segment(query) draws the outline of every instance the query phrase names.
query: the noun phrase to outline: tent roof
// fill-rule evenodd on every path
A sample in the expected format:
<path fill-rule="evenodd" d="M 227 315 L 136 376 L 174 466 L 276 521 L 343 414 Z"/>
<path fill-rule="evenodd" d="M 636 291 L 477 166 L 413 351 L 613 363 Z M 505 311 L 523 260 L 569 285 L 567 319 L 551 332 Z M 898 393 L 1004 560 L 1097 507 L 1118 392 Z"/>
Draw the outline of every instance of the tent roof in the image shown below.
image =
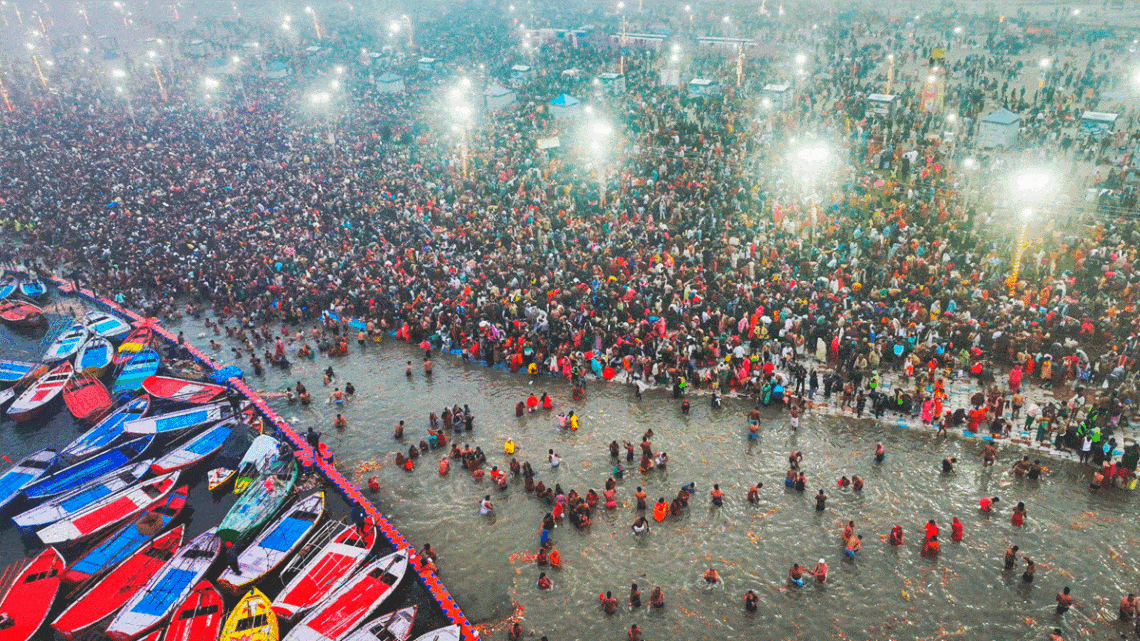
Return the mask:
<path fill-rule="evenodd" d="M 1021 118 L 1019 115 L 1005 108 L 1001 108 L 983 118 L 982 122 L 998 124 L 1011 124 L 1019 122 Z"/>
<path fill-rule="evenodd" d="M 389 72 L 383 74 L 376 79 L 377 82 L 383 82 L 385 83 L 398 82 L 403 80 L 402 76 Z"/>
<path fill-rule="evenodd" d="M 551 101 L 551 105 L 564 106 L 571 106 L 579 104 L 580 100 L 566 94 L 562 94 Z"/>
<path fill-rule="evenodd" d="M 493 97 L 503 96 L 512 93 L 511 91 L 502 86 L 497 84 L 492 84 L 494 85 L 489 86 L 484 93 L 488 96 L 495 96 Z"/>

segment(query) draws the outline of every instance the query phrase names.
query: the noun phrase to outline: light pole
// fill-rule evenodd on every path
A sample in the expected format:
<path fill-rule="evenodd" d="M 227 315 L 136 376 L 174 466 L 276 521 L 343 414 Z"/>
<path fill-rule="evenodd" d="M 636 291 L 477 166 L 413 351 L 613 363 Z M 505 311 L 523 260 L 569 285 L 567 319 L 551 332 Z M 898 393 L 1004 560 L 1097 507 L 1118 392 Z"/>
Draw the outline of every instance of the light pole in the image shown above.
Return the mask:
<path fill-rule="evenodd" d="M 1027 233 L 1029 225 L 1037 213 L 1033 205 L 1039 205 L 1048 201 L 1054 182 L 1050 173 L 1040 168 L 1026 168 L 1013 175 L 1011 187 L 1011 194 L 1016 202 L 1024 205 L 1020 212 L 1020 229 L 1016 242 L 1013 265 L 1007 282 L 1010 297 L 1015 295 L 1020 273 L 1021 263 L 1027 243 Z"/>
<path fill-rule="evenodd" d="M 304 10 L 307 13 L 311 15 L 313 22 L 315 33 L 318 40 L 321 40 L 323 36 L 323 32 L 317 15 L 313 8 L 310 6 L 306 6 Z"/>
<path fill-rule="evenodd" d="M 600 198 L 599 203 L 601 208 L 606 205 L 606 183 L 605 160 L 609 151 L 609 140 L 614 128 L 606 121 L 598 118 L 593 120 L 587 125 L 587 132 L 590 151 L 596 166 Z"/>
<path fill-rule="evenodd" d="M 124 95 L 132 125 L 136 124 L 131 93 L 121 84 L 116 84 L 116 93 Z M 117 68 L 110 71 L 110 75 L 119 83 L 122 83 L 128 74 L 122 69 Z"/>
<path fill-rule="evenodd" d="M 813 247 L 816 241 L 816 228 L 818 216 L 818 197 L 814 192 L 818 180 L 827 169 L 832 159 L 832 152 L 827 145 L 819 141 L 809 141 L 793 150 L 790 159 L 790 164 L 796 180 L 800 185 L 802 195 L 811 201 L 810 220 L 810 242 Z"/>
<path fill-rule="evenodd" d="M 885 95 L 890 95 L 894 77 L 894 64 L 895 58 L 894 54 L 888 54 L 887 58 L 888 62 L 888 72 L 885 90 Z"/>
<path fill-rule="evenodd" d="M 468 176 L 468 155 L 469 151 L 468 138 L 468 130 L 473 113 L 473 109 L 468 100 L 468 95 L 471 85 L 470 79 L 464 76 L 459 83 L 449 94 L 450 102 L 449 108 L 454 119 L 453 130 L 460 135 L 461 175 L 465 180 Z"/>

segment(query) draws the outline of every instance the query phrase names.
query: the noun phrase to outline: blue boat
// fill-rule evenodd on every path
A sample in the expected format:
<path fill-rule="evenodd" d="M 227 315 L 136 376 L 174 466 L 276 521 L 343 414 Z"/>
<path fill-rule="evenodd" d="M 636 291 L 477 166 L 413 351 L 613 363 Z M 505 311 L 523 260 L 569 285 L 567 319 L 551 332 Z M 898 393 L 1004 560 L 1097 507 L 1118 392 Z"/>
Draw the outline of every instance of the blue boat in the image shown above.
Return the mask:
<path fill-rule="evenodd" d="M 31 509 L 12 517 L 12 521 L 22 530 L 29 532 L 54 523 L 82 511 L 87 507 L 109 495 L 119 492 L 134 484 L 147 474 L 153 459 L 144 459 L 143 461 L 118 468 L 69 492 L 53 498 Z"/>
<path fill-rule="evenodd" d="M 169 434 L 195 428 L 227 418 L 231 412 L 231 406 L 226 402 L 208 405 L 198 406 L 183 410 L 132 420 L 123 425 L 126 434 Z"/>
<path fill-rule="evenodd" d="M 56 450 L 48 448 L 38 451 L 26 457 L 12 466 L 0 476 L 0 509 L 8 506 L 21 490 L 41 477 L 51 466 L 56 457 Z"/>
<path fill-rule="evenodd" d="M 134 439 L 114 448 L 70 466 L 25 486 L 21 492 L 30 500 L 37 500 L 51 497 L 69 491 L 110 471 L 128 463 L 141 455 L 153 441 L 154 436 Z"/>
<path fill-rule="evenodd" d="M 21 283 L 19 290 L 24 296 L 35 299 L 43 297 L 46 293 L 46 287 L 42 281 L 32 278 Z"/>
<path fill-rule="evenodd" d="M 159 354 L 152 349 L 147 348 L 140 351 L 123 367 L 117 378 L 111 391 L 115 396 L 133 393 L 141 389 L 143 381 L 147 378 L 157 373 L 161 360 Z"/>
<path fill-rule="evenodd" d="M 113 533 L 70 565 L 64 573 L 64 580 L 73 583 L 80 583 L 100 574 L 114 566 L 131 555 L 164 530 L 179 514 L 185 504 L 188 488 L 184 485 L 174 490 L 158 505 Z"/>
<path fill-rule="evenodd" d="M 0 300 L 5 299 L 15 293 L 19 286 L 19 279 L 11 278 L 0 283 Z"/>
<path fill-rule="evenodd" d="M 64 460 L 76 461 L 91 456 L 107 447 L 122 435 L 124 424 L 128 421 L 142 417 L 147 413 L 150 403 L 150 396 L 143 395 L 124 406 L 119 407 L 109 416 L 86 432 L 73 442 L 61 450 L 60 455 Z"/>
<path fill-rule="evenodd" d="M 87 373 L 98 378 L 110 364 L 115 353 L 115 349 L 109 340 L 98 335 L 90 340 L 81 348 L 76 356 L 76 371 Z"/>
<path fill-rule="evenodd" d="M 0 386 L 18 382 L 27 374 L 40 366 L 40 364 L 17 361 L 0 361 Z"/>
<path fill-rule="evenodd" d="M 115 316 L 99 311 L 93 311 L 85 314 L 85 324 L 97 335 L 112 341 L 118 342 L 123 339 L 131 332 L 132 328 L 127 322 Z"/>
<path fill-rule="evenodd" d="M 220 450 L 222 446 L 233 431 L 237 423 L 237 419 L 232 417 L 207 429 L 156 460 L 151 469 L 156 474 L 163 474 L 197 464 Z"/>

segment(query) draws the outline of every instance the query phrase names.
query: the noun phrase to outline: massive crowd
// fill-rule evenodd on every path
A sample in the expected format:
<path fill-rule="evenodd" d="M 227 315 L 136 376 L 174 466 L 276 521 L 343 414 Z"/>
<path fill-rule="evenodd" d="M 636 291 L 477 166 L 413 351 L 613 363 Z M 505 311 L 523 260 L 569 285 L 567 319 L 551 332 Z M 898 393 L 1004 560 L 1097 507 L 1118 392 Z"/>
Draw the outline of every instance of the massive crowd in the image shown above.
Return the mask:
<path fill-rule="evenodd" d="M 1100 428 L 1114 429 L 1137 403 L 1137 227 L 1131 218 L 1061 209 L 1029 233 L 1016 291 L 1008 287 L 1016 230 L 1004 179 L 1015 167 L 1016 155 L 974 149 L 979 117 L 1001 105 L 1023 112 L 1022 156 L 1053 161 L 1073 175 L 1097 162 L 1086 181 L 1113 208 L 1134 205 L 1128 170 L 1136 136 L 1127 112 L 1110 136 L 1079 135 L 1071 118 L 1121 84 L 1112 57 L 1126 44 L 1069 26 L 1046 43 L 1013 39 L 991 15 L 896 23 L 874 14 L 828 24 L 747 19 L 738 28 L 763 34 L 776 54 L 744 59 L 737 89 L 735 57 L 692 55 L 684 71 L 719 78 L 723 92 L 695 99 L 657 81 L 668 52 L 625 51 L 625 90 L 595 95 L 591 108 L 613 121 L 614 134 L 598 158 L 573 121 L 558 119 L 541 106 L 560 92 L 592 94 L 590 78 L 620 57 L 600 34 L 617 29 L 618 16 L 594 13 L 528 17 L 534 27 L 593 22 L 599 31 L 583 42 L 519 40 L 519 25 L 492 7 L 465 7 L 433 21 L 417 20 L 417 53 L 444 60 L 447 68 L 413 78 L 416 57 L 387 50 L 365 67 L 356 53 L 370 44 L 349 27 L 324 39 L 324 58 L 274 43 L 300 78 L 344 73 L 340 103 L 312 113 L 303 82 L 244 79 L 240 89 L 203 104 L 195 65 L 167 66 L 168 101 L 149 83 L 133 85 L 130 106 L 91 90 L 88 69 L 59 70 L 46 93 L 30 67 L 5 80 L 15 110 L 3 113 L 0 195 L 1 259 L 34 262 L 158 316 L 207 306 L 256 335 L 279 321 L 307 328 L 335 314 L 478 360 L 569 376 L 613 368 L 621 376 L 670 386 L 768 395 L 775 381 L 802 398 L 820 384 L 857 400 L 882 371 L 896 369 L 919 383 L 913 395 L 872 401 L 920 409 L 959 374 L 1006 383 L 1005 370 L 1046 386 L 1105 390 L 1095 401 Z M 516 61 L 537 69 L 509 108 L 473 123 L 464 160 L 443 99 L 458 77 L 502 79 Z M 835 159 L 810 186 L 788 151 L 808 140 L 828 141 Z M 946 48 L 944 111 L 920 111 L 922 82 L 936 48 Z M 758 88 L 792 75 L 792 101 L 771 111 L 761 105 Z M 378 94 L 367 79 L 386 70 L 409 72 L 407 93 Z M 871 112 L 866 96 L 881 91 L 889 73 L 901 103 L 886 116 Z M 829 363 L 834 372 L 824 376 L 799 366 L 773 371 L 807 353 Z M 791 52 L 805 53 L 806 69 L 784 70 Z M 535 140 L 558 135 L 564 144 L 554 151 L 539 149 Z M 1026 62 L 1040 54 L 1054 60 L 1045 72 Z M 706 17 L 688 29 L 726 27 Z M 946 135 L 945 111 L 956 113 L 953 135 Z"/>

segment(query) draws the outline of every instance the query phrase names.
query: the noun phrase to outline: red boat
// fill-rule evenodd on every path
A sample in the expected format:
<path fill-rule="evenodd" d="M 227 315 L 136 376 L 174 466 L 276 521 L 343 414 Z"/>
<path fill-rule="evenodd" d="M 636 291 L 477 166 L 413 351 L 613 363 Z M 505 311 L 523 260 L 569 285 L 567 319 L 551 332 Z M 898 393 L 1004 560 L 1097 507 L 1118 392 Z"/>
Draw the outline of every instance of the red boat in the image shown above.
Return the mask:
<path fill-rule="evenodd" d="M 100 380 L 87 373 L 78 373 L 70 379 L 64 388 L 62 394 L 65 403 L 75 418 L 85 423 L 94 423 L 103 419 L 113 407 L 113 401 L 108 390 Z"/>
<path fill-rule="evenodd" d="M 137 551 L 118 565 L 101 580 L 78 597 L 52 622 L 51 626 L 66 639 L 74 638 L 118 609 L 149 581 L 154 574 L 172 557 L 182 544 L 185 527 L 180 525 Z"/>
<path fill-rule="evenodd" d="M 142 388 L 153 397 L 185 403 L 203 404 L 211 402 L 227 392 L 227 388 L 223 386 L 169 377 L 153 375 L 143 380 Z"/>
<path fill-rule="evenodd" d="M 45 322 L 46 318 L 42 309 L 30 303 L 16 300 L 0 300 L 0 320 L 12 325 L 24 327 L 31 327 L 39 325 Z"/>
<path fill-rule="evenodd" d="M 180 641 L 212 640 L 217 639 L 224 620 L 224 606 L 222 594 L 207 580 L 202 580 L 174 612 L 164 639 Z"/>
<path fill-rule="evenodd" d="M 118 350 L 113 359 L 112 365 L 117 368 L 122 366 L 132 359 L 138 352 L 148 347 L 152 341 L 154 334 L 153 330 L 148 326 L 141 326 L 131 331 L 120 345 Z"/>
<path fill-rule="evenodd" d="M 9 407 L 7 411 L 8 416 L 18 422 L 30 419 L 59 396 L 66 384 L 73 374 L 73 368 L 70 361 L 65 361 L 54 369 L 42 376 L 16 399 Z"/>
<path fill-rule="evenodd" d="M 59 592 L 64 564 L 64 560 L 54 547 L 48 547 L 25 567 L 0 600 L 0 611 L 9 617 L 8 623 L 0 628 L 0 639 L 15 641 L 27 641 L 41 628 Z"/>

